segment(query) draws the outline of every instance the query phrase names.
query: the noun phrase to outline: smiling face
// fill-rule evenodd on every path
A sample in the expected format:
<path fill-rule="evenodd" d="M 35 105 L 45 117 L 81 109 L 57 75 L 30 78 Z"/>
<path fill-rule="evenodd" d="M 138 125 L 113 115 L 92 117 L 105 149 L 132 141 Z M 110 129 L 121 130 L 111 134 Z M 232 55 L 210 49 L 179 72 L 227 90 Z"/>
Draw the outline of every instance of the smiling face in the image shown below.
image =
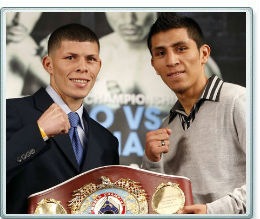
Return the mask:
<path fill-rule="evenodd" d="M 175 28 L 177 29 L 172 29 L 162 32 L 160 32 L 152 36 L 151 40 L 152 58 L 152 64 L 155 69 L 157 73 L 168 86 L 171 89 L 177 94 L 175 95 L 188 93 L 197 95 L 204 87 L 207 80 L 205 75 L 204 66 L 208 59 L 210 52 L 209 46 L 205 45 L 201 46 L 199 50 L 195 42 L 188 35 L 186 28 Z"/>
<path fill-rule="evenodd" d="M 115 12 L 107 12 L 106 15 L 107 20 L 112 29 L 116 32 L 125 40 L 131 42 L 138 42 L 144 40 L 148 34 L 150 28 L 153 22 L 155 21 L 156 17 L 156 13 L 154 12 Z"/>
<path fill-rule="evenodd" d="M 97 42 L 91 42 L 87 41 L 83 42 L 64 40 L 60 43 L 60 47 L 51 52 L 51 54 L 43 59 L 43 65 L 46 70 L 50 73 L 50 84 L 54 89 L 62 98 L 68 106 L 72 103 L 78 102 L 78 103 L 82 104 L 83 100 L 88 94 L 94 85 L 97 76 L 101 66 L 101 62 L 99 56 L 99 50 Z"/>

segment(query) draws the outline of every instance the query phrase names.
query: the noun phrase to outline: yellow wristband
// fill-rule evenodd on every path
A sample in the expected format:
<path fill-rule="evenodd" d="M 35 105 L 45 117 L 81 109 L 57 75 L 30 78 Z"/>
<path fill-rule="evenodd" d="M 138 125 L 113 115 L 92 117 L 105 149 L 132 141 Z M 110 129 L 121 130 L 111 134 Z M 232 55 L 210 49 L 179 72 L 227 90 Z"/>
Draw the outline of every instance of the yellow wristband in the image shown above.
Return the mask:
<path fill-rule="evenodd" d="M 42 128 L 38 125 L 41 135 L 44 141 L 47 141 L 49 139 L 47 135 Z"/>

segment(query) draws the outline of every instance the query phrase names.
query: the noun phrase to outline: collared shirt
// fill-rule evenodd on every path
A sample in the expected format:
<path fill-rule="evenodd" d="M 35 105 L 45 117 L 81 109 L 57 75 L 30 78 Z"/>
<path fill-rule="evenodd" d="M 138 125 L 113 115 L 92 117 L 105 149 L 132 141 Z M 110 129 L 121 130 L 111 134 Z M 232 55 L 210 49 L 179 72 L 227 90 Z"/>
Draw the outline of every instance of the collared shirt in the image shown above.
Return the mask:
<path fill-rule="evenodd" d="M 49 84 L 46 88 L 46 92 L 50 95 L 54 102 L 59 105 L 64 112 L 68 115 L 71 111 L 72 112 L 65 102 L 63 100 Z M 81 143 L 83 147 L 85 146 L 87 142 L 87 138 L 85 133 L 85 129 L 83 119 L 83 105 L 81 105 L 81 107 L 76 111 L 78 114 L 80 119 L 80 123 L 77 128 L 77 129 Z"/>
<path fill-rule="evenodd" d="M 196 113 L 198 112 L 200 107 L 203 103 L 205 101 L 213 101 L 217 102 L 219 99 L 220 92 L 223 84 L 224 82 L 219 78 L 215 75 L 214 75 L 209 78 L 206 86 L 202 94 L 198 100 L 194 105 L 189 115 L 187 115 L 183 107 L 179 101 L 177 101 L 171 110 L 170 113 L 169 123 L 171 123 L 176 116 L 178 115 L 180 120 L 182 124 L 183 129 L 185 130 L 189 128 L 191 123 L 194 121 Z"/>

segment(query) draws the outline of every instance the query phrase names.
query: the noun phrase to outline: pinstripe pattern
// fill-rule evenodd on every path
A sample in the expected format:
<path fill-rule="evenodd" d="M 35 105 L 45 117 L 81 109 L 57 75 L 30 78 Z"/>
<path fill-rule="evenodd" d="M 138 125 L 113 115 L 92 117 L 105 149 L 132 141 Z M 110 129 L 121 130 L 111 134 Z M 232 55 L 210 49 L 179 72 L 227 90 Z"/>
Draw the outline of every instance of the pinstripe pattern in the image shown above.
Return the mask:
<path fill-rule="evenodd" d="M 171 123 L 176 116 L 177 115 L 179 115 L 179 118 L 182 124 L 183 129 L 185 130 L 189 128 L 192 121 L 194 121 L 196 113 L 197 113 L 201 105 L 204 101 L 218 101 L 221 89 L 224 82 L 219 78 L 215 75 L 214 75 L 209 78 L 209 79 L 207 84 L 201 96 L 197 102 L 194 105 L 189 115 L 186 114 L 184 109 L 180 102 L 178 100 L 175 104 L 171 110 L 170 113 L 169 123 Z"/>

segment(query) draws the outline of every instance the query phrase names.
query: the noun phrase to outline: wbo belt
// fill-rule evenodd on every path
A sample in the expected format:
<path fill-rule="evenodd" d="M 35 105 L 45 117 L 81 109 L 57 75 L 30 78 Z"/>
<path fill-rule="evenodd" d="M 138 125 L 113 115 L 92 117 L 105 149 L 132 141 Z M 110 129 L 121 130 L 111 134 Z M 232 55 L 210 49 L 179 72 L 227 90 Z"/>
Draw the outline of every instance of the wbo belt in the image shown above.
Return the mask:
<path fill-rule="evenodd" d="M 28 214 L 173 214 L 180 210 L 186 205 L 192 205 L 193 203 L 191 184 L 190 180 L 186 177 L 161 174 L 155 172 L 119 165 L 107 166 L 96 168 L 81 174 L 53 187 L 38 193 L 30 195 L 28 199 L 29 203 Z"/>

